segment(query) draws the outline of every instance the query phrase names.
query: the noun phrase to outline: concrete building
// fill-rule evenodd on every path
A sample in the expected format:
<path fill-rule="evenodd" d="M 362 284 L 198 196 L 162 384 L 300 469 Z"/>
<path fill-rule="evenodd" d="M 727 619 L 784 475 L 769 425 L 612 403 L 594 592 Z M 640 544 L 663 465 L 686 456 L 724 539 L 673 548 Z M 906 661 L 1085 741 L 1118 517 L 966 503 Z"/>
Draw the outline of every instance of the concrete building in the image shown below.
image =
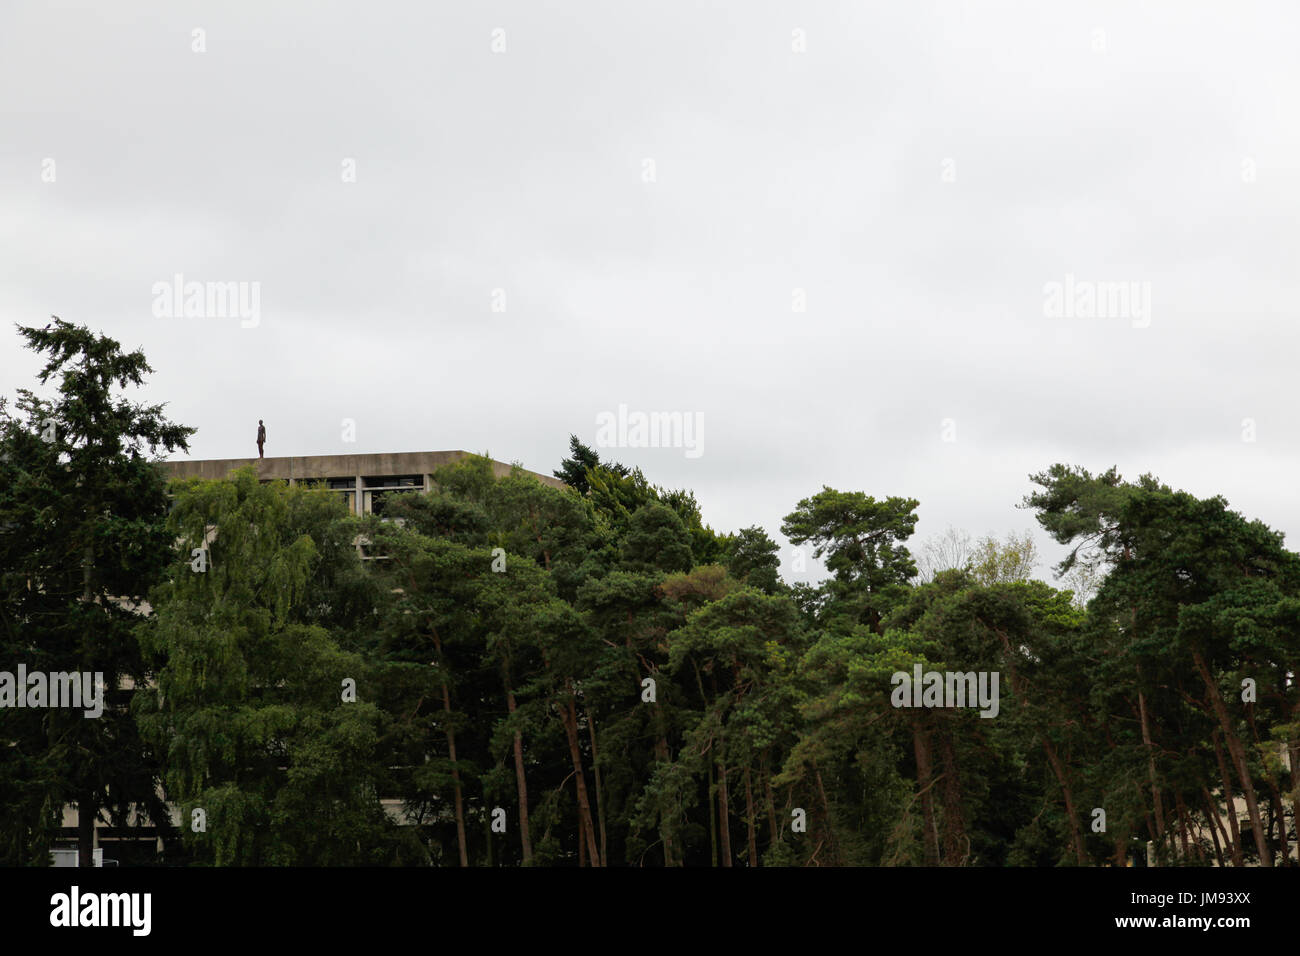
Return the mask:
<path fill-rule="evenodd" d="M 224 479 L 235 469 L 252 465 L 262 480 L 286 480 L 292 484 L 299 482 L 320 482 L 333 491 L 345 496 L 353 514 L 382 514 L 384 498 L 390 494 L 411 491 L 431 491 L 433 474 L 438 468 L 469 456 L 468 451 L 452 450 L 369 454 L 178 461 L 167 462 L 164 466 L 171 477 L 184 478 Z M 567 487 L 560 479 L 529 471 L 537 480 L 557 488 Z M 493 460 L 493 470 L 499 476 L 510 474 L 511 465 Z"/>

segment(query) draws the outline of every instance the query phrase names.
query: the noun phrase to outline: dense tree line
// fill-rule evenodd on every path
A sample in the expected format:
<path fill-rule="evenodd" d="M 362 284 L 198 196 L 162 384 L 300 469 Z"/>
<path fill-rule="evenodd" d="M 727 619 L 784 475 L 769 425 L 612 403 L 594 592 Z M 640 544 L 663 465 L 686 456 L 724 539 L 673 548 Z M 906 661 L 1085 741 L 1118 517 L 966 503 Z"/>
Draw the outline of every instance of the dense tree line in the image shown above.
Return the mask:
<path fill-rule="evenodd" d="M 0 862 L 42 863 L 64 803 L 131 825 L 128 809 L 163 826 L 165 860 L 226 865 L 1118 865 L 1150 840 L 1164 864 L 1278 865 L 1294 859 L 1300 784 L 1300 560 L 1268 526 L 1158 482 L 1055 464 L 1035 477 L 1023 504 L 1069 553 L 1057 572 L 1096 585 L 1088 601 L 1032 577 L 1025 538 L 927 550 L 922 574 L 910 550 L 919 502 L 825 487 L 793 505 L 780 531 L 823 562 L 829 576 L 818 585 L 784 583 L 776 543 L 758 526 L 723 535 L 706 526 L 691 492 L 665 489 L 572 439 L 555 489 L 520 469 L 497 478 L 487 458 L 468 457 L 438 471 L 433 492 L 390 496 L 382 516 L 351 517 L 342 496 L 318 487 L 259 482 L 252 468 L 218 481 L 165 482 L 145 450 L 183 448 L 190 431 L 111 394 L 149 371 L 142 355 L 58 320 L 46 330 L 22 330 L 60 386 L 55 401 L 21 391 L 14 413 L 0 404 L 0 668 L 103 670 L 113 684 L 103 722 L 38 710 L 0 709 Z M 971 706 L 896 707 L 895 674 L 921 671 L 997 673 L 1001 698 L 992 720 Z M 168 823 L 163 799 L 181 809 L 179 829 Z"/>

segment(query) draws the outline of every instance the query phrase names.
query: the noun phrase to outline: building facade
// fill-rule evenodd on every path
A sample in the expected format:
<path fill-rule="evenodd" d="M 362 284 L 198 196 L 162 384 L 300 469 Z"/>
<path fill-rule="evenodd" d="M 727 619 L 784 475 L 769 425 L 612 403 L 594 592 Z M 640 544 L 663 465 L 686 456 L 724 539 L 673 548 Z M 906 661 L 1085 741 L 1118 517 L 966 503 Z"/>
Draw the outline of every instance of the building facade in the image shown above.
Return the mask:
<path fill-rule="evenodd" d="M 292 484 L 303 482 L 321 483 L 330 490 L 344 496 L 352 514 L 382 514 L 384 498 L 395 493 L 432 490 L 432 475 L 439 468 L 469 456 L 468 452 L 461 450 L 369 454 L 175 461 L 165 463 L 166 472 L 173 478 L 225 479 L 234 469 L 253 466 L 261 480 L 285 480 Z M 567 487 L 555 477 L 528 471 L 537 480 L 557 488 Z M 493 460 L 493 472 L 500 477 L 509 474 L 513 466 Z"/>

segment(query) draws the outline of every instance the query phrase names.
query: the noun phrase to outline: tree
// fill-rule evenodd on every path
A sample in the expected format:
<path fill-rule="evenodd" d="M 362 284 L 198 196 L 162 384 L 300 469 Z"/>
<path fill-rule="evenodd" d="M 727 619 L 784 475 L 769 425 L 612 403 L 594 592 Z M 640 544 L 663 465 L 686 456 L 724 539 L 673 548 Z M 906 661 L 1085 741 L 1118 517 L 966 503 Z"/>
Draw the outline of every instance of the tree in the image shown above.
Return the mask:
<path fill-rule="evenodd" d="M 1274 855 L 1257 790 L 1261 783 L 1270 790 L 1271 819 L 1279 821 L 1279 848 L 1286 850 L 1284 814 L 1276 784 L 1242 737 L 1260 738 L 1260 720 L 1254 705 L 1232 690 L 1247 675 L 1269 691 L 1283 713 L 1294 704 L 1285 674 L 1294 666 L 1292 611 L 1300 581 L 1300 557 L 1282 547 L 1282 535 L 1229 509 L 1223 498 L 1200 499 L 1162 484 L 1149 475 L 1129 485 L 1112 469 L 1094 479 L 1086 470 L 1057 465 L 1032 479 L 1043 489 L 1026 497 L 1025 504 L 1038 510 L 1040 523 L 1059 541 L 1076 545 L 1059 569 L 1068 572 L 1082 546 L 1092 546 L 1110 570 L 1089 607 L 1095 619 L 1109 623 L 1118 650 L 1133 669 L 1137 713 L 1148 758 L 1148 772 L 1157 834 L 1165 834 L 1162 792 L 1170 789 L 1169 773 L 1156 759 L 1156 739 L 1162 727 L 1146 701 L 1155 679 L 1172 686 L 1215 727 L 1211 744 L 1221 768 L 1223 797 L 1231 808 L 1232 797 L 1226 764 L 1232 764 L 1248 813 L 1259 862 L 1271 866 Z M 1174 790 L 1175 804 L 1183 800 L 1181 789 Z M 1219 748 L 1219 739 L 1227 751 L 1227 762 Z"/>
<path fill-rule="evenodd" d="M 378 759 L 380 716 L 368 665 L 360 654 L 341 646 L 343 635 L 311 619 L 323 596 L 315 582 L 338 578 L 345 567 L 358 561 L 345 504 L 330 492 L 277 482 L 260 484 L 252 467 L 239 470 L 228 480 L 179 482 L 168 528 L 182 544 L 168 580 L 152 592 L 153 615 L 139 627 L 141 641 L 157 663 L 156 685 L 140 692 L 134 706 L 145 736 L 164 758 L 166 790 L 188 824 L 196 808 L 206 815 L 206 829 L 184 828 L 186 840 L 201 857 L 219 865 L 355 865 L 414 861 L 423 855 L 388 818 L 379 801 L 385 771 Z M 203 557 L 197 570 L 191 557 L 199 548 Z"/>
<path fill-rule="evenodd" d="M 759 526 L 752 526 L 743 529 L 735 535 L 729 545 L 728 570 L 732 576 L 769 595 L 777 593 L 781 590 L 779 548 L 775 541 Z"/>
<path fill-rule="evenodd" d="M 58 381 L 55 398 L 45 399 L 26 389 L 18 389 L 17 418 L 0 404 L 0 626 L 5 658 L 45 672 L 93 672 L 103 680 L 104 708 L 100 718 L 87 720 L 78 712 L 54 710 L 44 722 L 31 712 L 7 710 L 0 714 L 0 735 L 13 742 L 5 758 L 28 782 L 16 785 L 26 811 L 12 822 L 36 842 L 20 850 L 24 837 L 11 832 L 7 851 L 14 861 L 33 862 L 45 852 L 51 820 L 69 800 L 77 805 L 80 866 L 91 865 L 94 820 L 108 808 L 118 825 L 126 826 L 128 804 L 137 803 L 166 831 L 166 812 L 155 795 L 155 773 L 127 712 L 123 678 L 141 678 L 140 652 L 133 631 L 146 595 L 171 558 L 164 480 L 155 465 L 157 450 L 185 450 L 194 429 L 169 423 L 161 405 L 142 405 L 120 395 L 122 389 L 141 386 L 152 371 L 141 351 L 124 352 L 117 341 L 55 318 L 44 329 L 18 327 L 27 347 L 46 357 L 38 382 Z M 31 815 L 39 806 L 45 821 Z"/>
<path fill-rule="evenodd" d="M 570 457 L 562 462 L 559 468 L 552 474 L 585 496 L 590 490 L 588 472 L 602 465 L 598 453 L 581 442 L 576 435 L 570 435 Z M 607 463 L 603 467 L 608 471 L 619 477 L 627 477 L 630 473 L 629 469 L 618 463 Z"/>
<path fill-rule="evenodd" d="M 969 532 L 948 526 L 943 533 L 929 537 L 922 543 L 917 560 L 919 583 L 929 583 L 940 572 L 946 570 L 963 570 L 968 569 L 972 561 L 974 547 Z"/>
<path fill-rule="evenodd" d="M 978 541 L 970 558 L 970 570 L 979 583 L 986 585 L 1029 581 L 1039 561 L 1037 547 L 1030 532 L 1019 535 L 1010 532 L 1001 543 L 991 535 L 986 535 Z"/>
<path fill-rule="evenodd" d="M 826 584 L 828 603 L 824 615 L 846 617 L 850 622 L 864 622 L 879 633 L 884 614 L 905 594 L 908 583 L 916 574 L 916 566 L 903 542 L 915 532 L 917 500 L 895 497 L 879 501 L 860 492 L 840 492 L 825 486 L 818 494 L 800 501 L 795 511 L 785 517 L 781 531 L 795 545 L 811 541 L 815 544 L 814 557 L 828 556 L 825 564 L 835 577 Z"/>
<path fill-rule="evenodd" d="M 687 571 L 692 565 L 692 553 L 686 530 L 681 520 L 673 510 L 661 504 L 653 503 L 639 509 L 630 517 L 628 531 L 621 547 L 622 564 L 630 571 Z"/>
<path fill-rule="evenodd" d="M 801 628 L 797 609 L 787 596 L 769 596 L 747 586 L 730 592 L 690 613 L 687 624 L 669 636 L 668 668 L 679 673 L 689 664 L 705 705 L 698 723 L 687 736 L 700 755 L 709 754 L 717 773 L 716 789 L 720 860 L 723 867 L 731 867 L 735 860 L 730 841 L 731 786 L 728 775 L 740 773 L 743 787 L 748 865 L 758 866 L 757 804 L 755 800 L 752 771 L 757 767 L 760 787 L 766 787 L 768 768 L 758 762 L 776 740 L 779 716 L 772 711 L 781 698 L 768 687 L 768 670 L 785 647 L 799 651 Z"/>

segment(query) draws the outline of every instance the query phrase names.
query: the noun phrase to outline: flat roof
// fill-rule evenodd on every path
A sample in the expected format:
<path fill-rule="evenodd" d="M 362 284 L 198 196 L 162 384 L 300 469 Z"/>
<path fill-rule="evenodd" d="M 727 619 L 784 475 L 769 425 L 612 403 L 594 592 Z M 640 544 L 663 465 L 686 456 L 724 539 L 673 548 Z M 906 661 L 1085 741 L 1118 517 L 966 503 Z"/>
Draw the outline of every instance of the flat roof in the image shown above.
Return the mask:
<path fill-rule="evenodd" d="M 463 450 L 337 455 L 166 461 L 161 464 L 171 477 L 182 478 L 225 479 L 233 470 L 252 465 L 261 479 L 322 480 L 332 478 L 344 478 L 431 474 L 439 468 L 471 455 Z M 524 470 L 547 485 L 559 488 L 568 487 L 560 478 Z M 511 465 L 492 459 L 493 472 L 499 477 L 510 474 Z"/>

